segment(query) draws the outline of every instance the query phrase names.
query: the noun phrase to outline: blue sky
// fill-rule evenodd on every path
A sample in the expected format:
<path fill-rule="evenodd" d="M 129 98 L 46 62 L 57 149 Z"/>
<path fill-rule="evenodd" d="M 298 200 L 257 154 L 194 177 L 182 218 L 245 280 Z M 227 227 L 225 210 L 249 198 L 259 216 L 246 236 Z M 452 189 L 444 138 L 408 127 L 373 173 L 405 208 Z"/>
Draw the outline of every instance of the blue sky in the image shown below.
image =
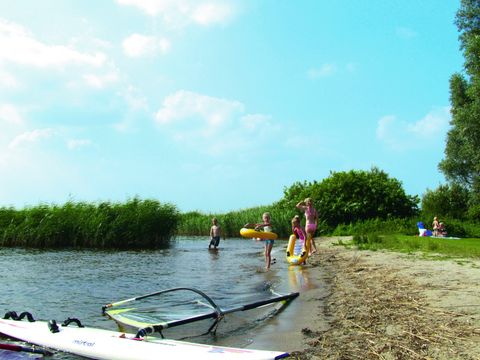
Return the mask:
<path fill-rule="evenodd" d="M 460 1 L 416 0 L 298 0 L 84 0 L 0 1 L 0 206 L 24 207 L 41 203 L 61 204 L 67 201 L 123 201 L 135 196 L 173 203 L 182 211 L 224 212 L 273 203 L 282 197 L 284 188 L 298 181 L 321 181 L 333 171 L 368 170 L 374 165 L 401 181 L 408 195 L 420 195 L 446 181 L 436 167 L 444 155 L 445 138 L 449 127 L 449 77 L 463 68 L 454 18 Z"/>

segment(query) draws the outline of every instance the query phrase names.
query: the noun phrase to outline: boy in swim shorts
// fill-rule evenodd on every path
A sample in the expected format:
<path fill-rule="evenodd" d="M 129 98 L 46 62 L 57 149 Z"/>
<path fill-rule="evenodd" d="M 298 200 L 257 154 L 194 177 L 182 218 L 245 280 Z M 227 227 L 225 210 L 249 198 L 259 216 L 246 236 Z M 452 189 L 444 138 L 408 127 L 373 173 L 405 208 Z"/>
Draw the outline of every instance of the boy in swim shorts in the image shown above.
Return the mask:
<path fill-rule="evenodd" d="M 216 250 L 219 244 L 221 233 L 221 228 L 218 224 L 218 222 L 217 218 L 213 218 L 212 221 L 212 225 L 210 231 L 210 241 L 209 248 L 210 250 L 213 245 Z"/>

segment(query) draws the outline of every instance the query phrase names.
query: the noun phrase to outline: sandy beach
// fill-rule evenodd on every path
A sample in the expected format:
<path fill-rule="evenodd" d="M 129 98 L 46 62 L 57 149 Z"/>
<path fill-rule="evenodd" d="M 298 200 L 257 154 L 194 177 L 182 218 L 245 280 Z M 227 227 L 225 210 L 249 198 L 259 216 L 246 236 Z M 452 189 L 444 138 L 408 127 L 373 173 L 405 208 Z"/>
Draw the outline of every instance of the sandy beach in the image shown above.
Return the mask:
<path fill-rule="evenodd" d="M 278 345 L 290 351 L 291 358 L 302 359 L 480 359 L 480 261 L 460 259 L 450 260 L 426 260 L 420 255 L 410 255 L 385 251 L 359 251 L 338 245 L 339 240 L 346 242 L 349 238 L 317 238 L 319 253 L 310 258 L 309 263 L 303 271 L 308 271 L 323 286 L 302 292 L 302 305 L 294 311 L 295 317 L 302 325 L 296 334 L 283 334 L 281 329 L 275 329 Z"/>

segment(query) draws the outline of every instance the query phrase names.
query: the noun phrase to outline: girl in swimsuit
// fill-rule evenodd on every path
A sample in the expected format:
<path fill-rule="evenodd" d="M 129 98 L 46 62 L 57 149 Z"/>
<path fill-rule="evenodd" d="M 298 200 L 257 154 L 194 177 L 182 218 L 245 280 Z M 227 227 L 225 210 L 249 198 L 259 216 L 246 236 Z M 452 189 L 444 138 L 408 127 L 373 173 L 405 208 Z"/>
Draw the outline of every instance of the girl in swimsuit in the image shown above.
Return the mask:
<path fill-rule="evenodd" d="M 306 239 L 306 235 L 304 231 L 300 225 L 300 217 L 297 215 L 296 214 L 292 220 L 292 231 L 296 238 L 302 241 L 305 241 Z"/>
<path fill-rule="evenodd" d="M 298 255 L 302 253 L 303 249 L 307 249 L 307 242 L 306 244 L 307 237 L 304 230 L 301 226 L 300 221 L 300 217 L 297 215 L 295 215 L 291 222 L 292 224 L 292 231 L 295 236 L 298 240 L 295 244 L 294 249 L 294 255 Z M 305 259 L 304 264 L 306 264 L 306 260 Z"/>
<path fill-rule="evenodd" d="M 249 223 L 244 225 L 245 228 L 253 228 L 258 231 L 259 230 L 263 228 L 263 231 L 269 232 L 273 232 L 271 223 L 270 222 L 270 213 L 266 212 L 262 215 L 262 217 L 263 223 L 251 224 Z M 271 256 L 271 252 L 274 244 L 274 240 L 267 239 L 266 241 L 265 239 L 265 254 L 266 270 L 269 270 L 272 261 Z"/>
<path fill-rule="evenodd" d="M 307 198 L 303 201 L 299 202 L 295 207 L 305 213 L 306 222 L 305 229 L 307 234 L 307 238 L 310 238 L 311 243 L 310 246 L 311 251 L 310 255 L 317 252 L 316 243 L 315 245 L 314 238 L 315 232 L 317 228 L 318 222 L 318 215 L 316 210 L 313 206 L 311 198 Z"/>

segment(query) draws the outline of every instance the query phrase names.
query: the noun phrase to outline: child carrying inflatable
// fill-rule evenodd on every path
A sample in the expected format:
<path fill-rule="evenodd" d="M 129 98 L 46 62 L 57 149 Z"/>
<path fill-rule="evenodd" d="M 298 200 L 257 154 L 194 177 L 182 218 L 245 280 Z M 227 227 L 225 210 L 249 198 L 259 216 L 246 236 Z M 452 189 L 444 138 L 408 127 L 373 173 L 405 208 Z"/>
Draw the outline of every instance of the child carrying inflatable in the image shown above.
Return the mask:
<path fill-rule="evenodd" d="M 306 260 L 308 256 L 310 249 L 310 243 L 309 239 L 300 224 L 300 218 L 297 214 L 292 220 L 292 230 L 293 234 L 290 236 L 289 242 L 287 248 L 287 260 L 290 264 L 295 265 L 306 264 Z"/>

